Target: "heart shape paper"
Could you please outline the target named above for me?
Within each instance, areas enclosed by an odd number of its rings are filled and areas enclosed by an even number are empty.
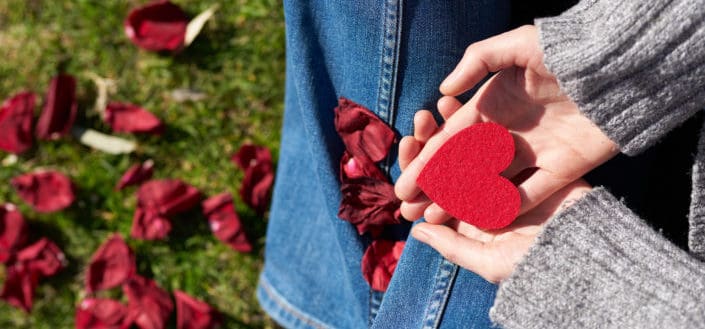
[[[511,135],[506,128],[494,123],[478,123],[460,131],[443,144],[425,166],[417,179],[417,184],[429,198],[454,217],[482,229],[498,229],[509,225],[517,216],[521,204],[519,192],[510,181],[499,174],[508,167],[514,157],[514,143]]]

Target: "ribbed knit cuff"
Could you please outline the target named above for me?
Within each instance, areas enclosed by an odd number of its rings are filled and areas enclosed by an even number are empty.
[[[548,69],[556,75],[562,88],[579,106],[582,112],[604,131],[607,136],[619,145],[622,152],[632,155],[641,152],[704,106],[705,101],[705,6],[702,1],[682,0],[643,0],[637,1],[615,0],[582,0],[580,4],[559,16],[536,20],[545,57],[544,61]]]
[[[558,214],[549,222],[523,261],[519,263],[513,275],[501,283],[495,303],[490,313],[492,319],[506,329],[519,328],[705,328],[705,266],[654,231],[603,188],[597,188]]]

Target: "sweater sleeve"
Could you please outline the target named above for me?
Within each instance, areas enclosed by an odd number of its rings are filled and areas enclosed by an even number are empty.
[[[536,20],[545,56],[544,61],[548,69],[556,75],[563,90],[576,102],[583,113],[601,128],[605,134],[619,145],[622,152],[631,155],[637,154],[652,145],[661,137],[705,106],[705,0],[584,0],[560,16]]]
[[[596,188],[550,221],[527,256],[517,267],[513,275],[502,283],[490,315],[493,320],[508,329],[517,328],[705,328],[705,265],[671,243],[652,229],[603,188]]]

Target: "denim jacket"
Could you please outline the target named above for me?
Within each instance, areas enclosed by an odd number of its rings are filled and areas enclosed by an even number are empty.
[[[334,108],[339,97],[346,97],[368,108],[394,128],[398,136],[412,134],[414,113],[420,109],[435,109],[439,84],[457,63],[468,45],[509,28],[509,0],[422,1],[382,0],[291,0],[285,1],[287,56],[285,113],[276,182],[269,222],[264,266],[257,293],[262,307],[281,325],[290,328],[484,328],[492,326],[487,313],[494,300],[496,286],[446,260],[431,248],[409,237],[393,278],[385,294],[372,291],[361,274],[361,258],[370,239],[357,233],[353,225],[338,218],[337,213],[341,197],[338,169],[344,147],[334,128]],[[395,180],[400,174],[395,151],[380,166]],[[405,237],[411,225],[400,225],[401,234]]]

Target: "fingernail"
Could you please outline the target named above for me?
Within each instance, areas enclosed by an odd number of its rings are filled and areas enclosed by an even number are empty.
[[[454,79],[455,80],[459,72],[459,68],[456,67],[443,81],[440,85],[441,88],[447,87],[447,85],[451,83]]]

